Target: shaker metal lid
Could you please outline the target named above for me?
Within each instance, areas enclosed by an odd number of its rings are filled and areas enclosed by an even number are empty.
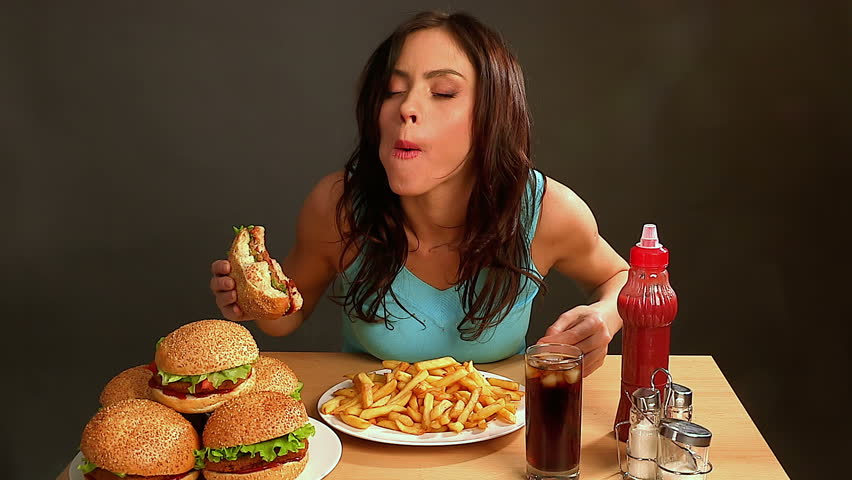
[[[672,383],[670,392],[671,398],[671,405],[677,407],[689,407],[692,403],[693,394],[692,390],[685,386],[676,383]]]
[[[642,387],[644,388],[639,388],[633,392],[633,404],[642,412],[650,412],[659,409],[660,399],[659,390],[648,388]]]
[[[660,426],[660,435],[665,438],[672,439],[680,443],[692,446],[703,447],[709,446],[711,442],[712,434],[709,430],[702,426],[688,421],[672,419],[662,419]]]

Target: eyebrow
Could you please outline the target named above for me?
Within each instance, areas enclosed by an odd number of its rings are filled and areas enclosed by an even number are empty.
[[[425,79],[429,79],[441,76],[454,75],[464,79],[466,78],[463,75],[457,71],[447,68],[429,71],[425,73],[424,76]],[[410,79],[411,75],[404,71],[397,69],[393,69],[392,74],[397,75],[406,79]]]

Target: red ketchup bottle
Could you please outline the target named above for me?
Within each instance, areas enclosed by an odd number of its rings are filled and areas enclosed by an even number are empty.
[[[630,268],[627,282],[620,292],[617,303],[619,314],[623,321],[621,394],[614,425],[628,420],[631,406],[630,397],[635,390],[641,387],[650,387],[652,373],[658,368],[668,368],[670,348],[670,327],[678,308],[677,297],[669,282],[668,272],[669,252],[659,241],[656,225],[645,223],[640,242],[630,250]],[[619,427],[617,433],[619,440],[626,441],[630,422]],[[666,375],[658,375],[654,380],[657,388],[660,392],[664,391]]]

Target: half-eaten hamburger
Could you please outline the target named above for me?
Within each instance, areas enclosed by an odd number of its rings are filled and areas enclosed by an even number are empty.
[[[186,414],[211,412],[227,401],[250,391],[254,387],[253,365],[259,357],[259,350],[251,333],[244,327],[234,322],[223,320],[202,320],[187,324],[170,333],[157,344],[154,363],[150,366],[154,374],[150,380],[151,398],[180,412]]]
[[[88,422],[83,431],[80,447],[84,460],[78,468],[87,480],[194,480],[199,478],[199,472],[195,469],[196,461],[195,453],[200,445],[199,435],[190,423],[174,410],[150,400],[140,399],[128,399],[104,407]]]
[[[253,392],[228,402],[211,414],[202,436],[203,448],[196,451],[196,468],[203,468],[204,477],[208,480],[292,480],[299,476],[308,462],[308,437],[315,435],[315,428],[309,421],[304,404],[281,392]]]
[[[230,277],[235,280],[237,295],[237,305],[248,318],[260,320],[272,320],[298,311],[302,306],[303,300],[293,281],[285,275],[277,261],[270,256],[265,246],[265,229],[261,226],[249,226],[247,227],[234,227],[235,237],[229,251],[228,257],[231,267]]]

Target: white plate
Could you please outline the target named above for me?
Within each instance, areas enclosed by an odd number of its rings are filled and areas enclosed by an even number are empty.
[[[518,423],[510,424],[500,419],[489,422],[486,430],[481,430],[477,428],[466,429],[458,433],[452,432],[427,433],[418,436],[376,426],[372,426],[366,429],[358,429],[347,424],[335,416],[321,413],[320,408],[322,404],[333,398],[333,392],[342,388],[352,388],[354,383],[350,380],[346,380],[328,389],[320,398],[317,407],[323,420],[337,430],[355,437],[382,443],[417,446],[441,446],[465,444],[484,441],[500,437],[518,430],[524,426],[525,420],[525,401],[518,402],[518,408],[515,416]],[[515,381],[508,378],[487,372],[481,372],[484,377]],[[374,373],[387,373],[390,369],[381,369]],[[524,392],[524,386],[520,384],[520,390]]]
[[[318,480],[323,478],[333,470],[340,460],[342,452],[342,445],[336,433],[323,423],[310,417],[310,423],[314,425],[316,432],[315,436],[309,438],[309,444],[310,452],[308,462],[303,472],[295,480]],[[82,463],[82,452],[78,453],[72,461],[69,470],[69,480],[84,480],[83,474],[76,467]]]

